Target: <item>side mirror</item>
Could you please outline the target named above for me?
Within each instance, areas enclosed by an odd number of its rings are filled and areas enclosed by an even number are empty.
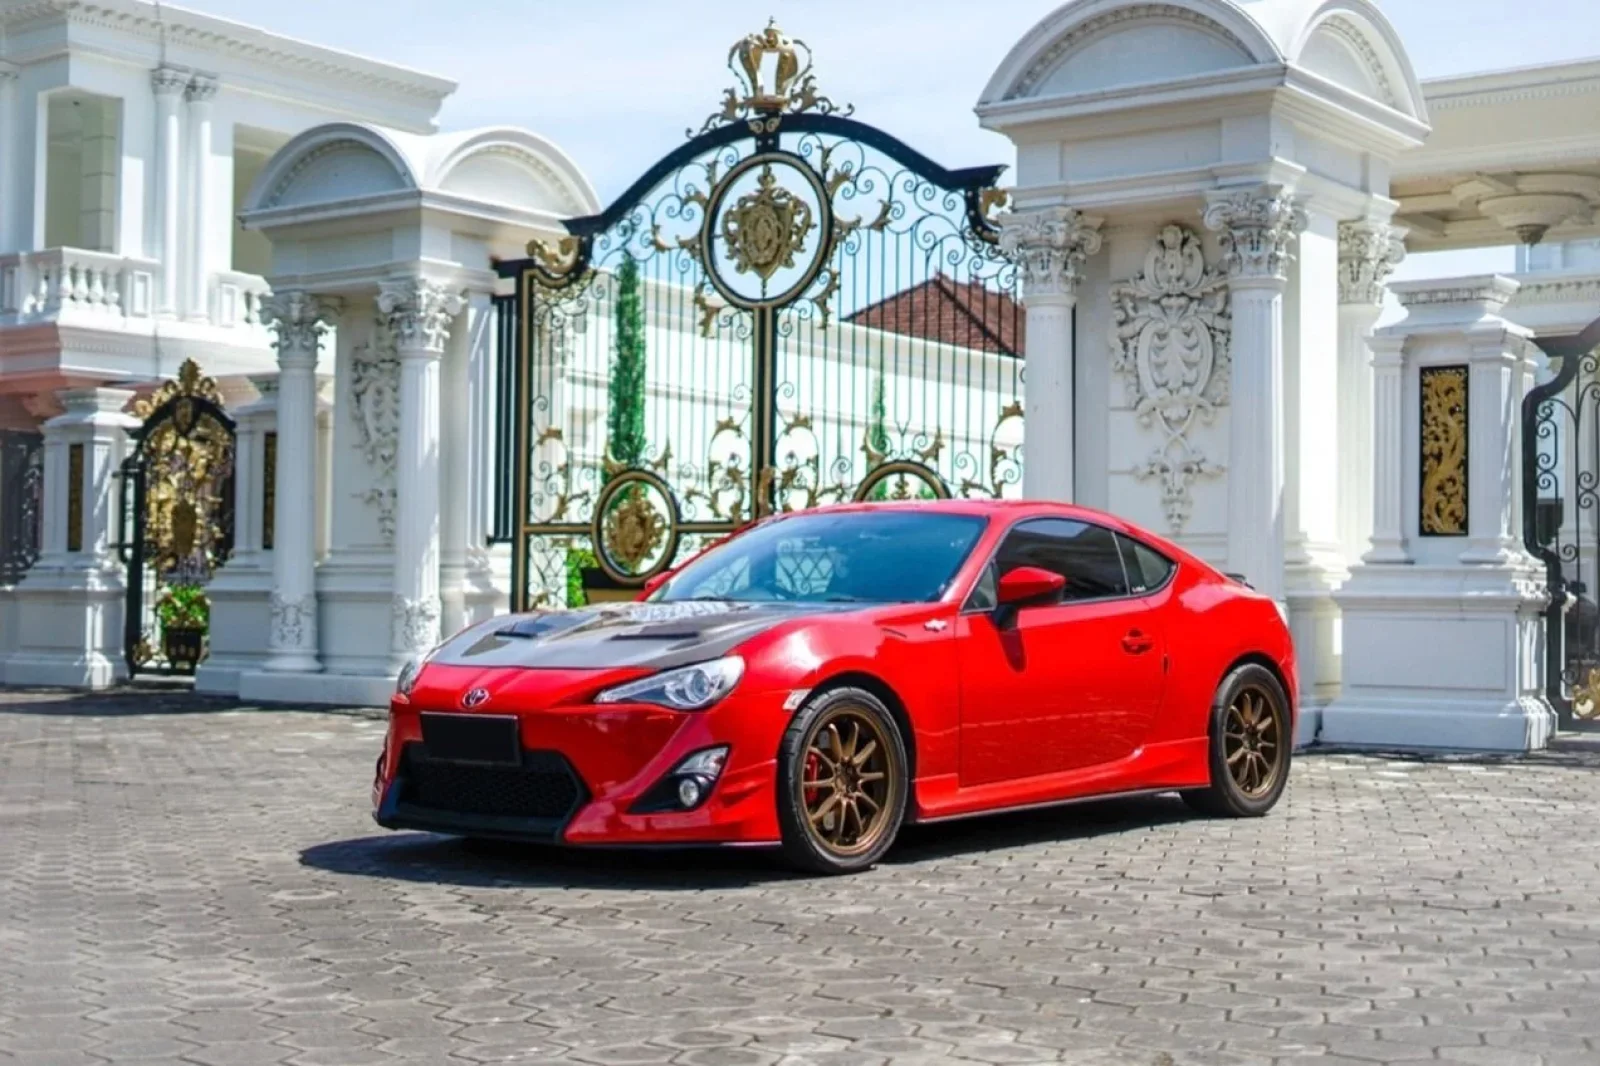
[[[1003,573],[998,583],[997,598],[999,606],[1013,609],[1041,602],[1053,602],[1059,598],[1066,585],[1066,580],[1062,575],[1038,567],[1020,566]]]
[[[643,586],[637,600],[642,601],[647,599],[672,576],[672,571],[665,571],[649,578]]]

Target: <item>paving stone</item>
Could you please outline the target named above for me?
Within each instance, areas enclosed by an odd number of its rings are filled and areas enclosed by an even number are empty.
[[[1600,853],[1573,843],[1600,819],[1600,747],[1578,742],[1520,762],[1310,754],[1298,759],[1283,806],[1261,821],[1202,820],[1167,796],[913,829],[877,870],[847,879],[795,879],[756,854],[585,854],[513,847],[484,852],[431,834],[389,834],[372,827],[364,793],[383,723],[367,716],[260,709],[238,711],[184,694],[122,691],[96,696],[0,690],[0,1063],[79,1066],[150,1062],[196,1066],[307,1066],[633,1063],[681,1066],[849,1066],[1066,1063],[1072,1066],[1335,1066],[1419,1061],[1466,1066],[1593,1066],[1600,1061],[1600,929],[1592,921]]]

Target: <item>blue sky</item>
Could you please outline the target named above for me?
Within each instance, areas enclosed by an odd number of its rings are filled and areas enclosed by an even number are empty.
[[[979,129],[971,109],[991,73],[1015,41],[1057,5],[1047,0],[772,0],[756,5],[728,0],[317,0],[179,0],[182,6],[450,77],[462,85],[440,116],[445,129],[495,124],[523,125],[551,137],[575,158],[607,201],[715,109],[722,89],[733,82],[724,64],[730,43],[776,16],[785,30],[813,46],[821,88],[837,101],[855,103],[859,117],[892,131],[947,166],[1011,161],[1014,153],[1003,138]],[[1522,0],[1510,8],[1501,0],[1380,0],[1424,78],[1600,55],[1600,23],[1593,0]],[[1406,274],[1512,268],[1509,248],[1436,261],[1421,256],[1401,269]]]

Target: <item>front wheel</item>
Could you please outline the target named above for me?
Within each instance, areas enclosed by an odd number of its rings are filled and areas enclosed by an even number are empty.
[[[1274,674],[1260,665],[1246,664],[1230,672],[1217,691],[1210,722],[1210,786],[1182,793],[1183,799],[1194,809],[1204,814],[1234,817],[1258,817],[1267,813],[1278,801],[1288,779],[1292,742],[1287,696]]]
[[[864,689],[840,688],[821,693],[797,712],[782,741],[779,760],[778,809],[785,861],[804,872],[831,874],[853,873],[871,866],[891,847],[903,821],[909,787],[905,744],[895,720],[880,699]]]

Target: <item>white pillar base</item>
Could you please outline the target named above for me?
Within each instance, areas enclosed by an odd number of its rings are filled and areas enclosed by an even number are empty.
[[[125,591],[118,574],[69,570],[41,570],[36,567],[12,593],[19,634],[17,650],[6,659],[0,681],[12,685],[103,689],[126,679],[127,671],[122,652]]]
[[[246,671],[263,670],[268,659],[267,648],[271,631],[271,594],[273,585],[271,567],[261,565],[257,557],[230,560],[205,589],[211,604],[208,656],[195,673],[196,692],[224,695],[237,695],[240,674]]]
[[[241,701],[249,703],[277,703],[297,705],[386,708],[395,690],[396,678],[394,674],[344,674],[324,672],[300,673],[256,670],[239,673],[238,694]]]
[[[1343,683],[1340,697],[1323,710],[1320,741],[1325,745],[1406,750],[1461,750],[1517,753],[1545,748],[1555,731],[1556,716],[1543,695],[1543,579],[1538,568],[1523,563],[1513,567],[1480,568],[1370,565],[1359,567],[1335,597],[1343,616]]]

